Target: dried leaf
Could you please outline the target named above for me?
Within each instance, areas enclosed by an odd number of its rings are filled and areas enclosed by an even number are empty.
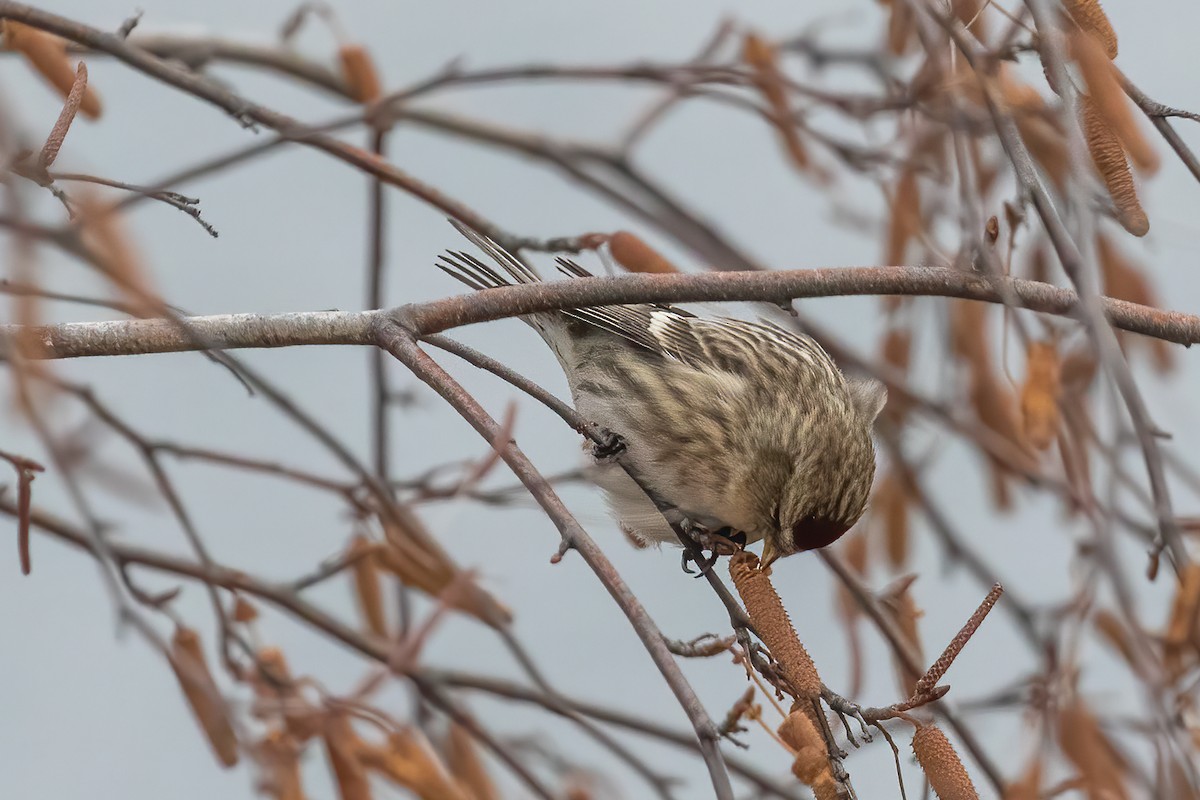
[[[76,79],[76,70],[67,54],[65,41],[41,30],[13,20],[0,20],[0,30],[4,35],[4,48],[20,52],[32,67],[56,89],[65,100],[70,95]],[[101,106],[98,96],[92,88],[87,87],[79,103],[79,108],[88,118],[95,119],[101,115]]]
[[[916,30],[916,18],[912,7],[906,2],[889,2],[890,12],[887,34],[887,49],[894,55],[903,55],[909,50],[915,39],[914,35]]]
[[[906,166],[902,171],[898,180],[891,203],[885,264],[895,266],[904,265],[910,241],[920,236],[923,229],[923,223],[920,207],[920,196],[915,169]]]
[[[78,218],[80,230],[84,243],[122,294],[134,315],[144,317],[158,316],[159,306],[155,299],[157,295],[152,286],[137,248],[120,223],[119,215],[110,204],[103,203],[93,192],[80,192],[77,197],[79,209]]]
[[[346,558],[352,562],[352,573],[357,604],[369,631],[376,636],[387,637],[387,624],[376,556],[376,547],[365,535],[357,534],[351,541]]]
[[[346,44],[341,47],[338,54],[343,78],[346,85],[347,94],[356,101],[364,104],[376,101],[382,94],[380,81],[372,58],[363,46],[356,44]]]
[[[676,273],[680,271],[668,260],[637,236],[627,231],[617,231],[608,240],[610,253],[616,262],[630,272],[640,273],[663,274]]]
[[[222,765],[228,768],[238,764],[238,745],[226,705],[208,667],[199,636],[193,629],[178,626],[172,640],[169,661],[191,709],[205,734],[214,753]]]
[[[1060,747],[1082,776],[1085,790],[1090,800],[1128,800],[1129,796],[1124,784],[1124,765],[1116,750],[1106,736],[1089,708],[1078,697],[1061,709],[1057,720],[1058,738]]]
[[[799,171],[809,167],[809,158],[806,149],[801,141],[788,104],[786,83],[778,66],[777,55],[770,44],[753,33],[748,33],[743,40],[742,59],[752,70],[754,83],[767,102],[770,110],[772,121],[778,132],[785,150],[793,164]]]
[[[910,548],[910,502],[903,480],[892,470],[877,481],[873,494],[871,505],[873,515],[881,520],[889,563],[893,569],[901,569],[907,560]]]
[[[392,531],[377,553],[378,565],[394,575],[404,584],[415,588],[434,598],[441,597],[451,584],[458,583],[458,588],[452,599],[453,607],[472,615],[489,625],[500,626],[508,624],[512,619],[511,612],[501,604],[472,578],[461,576],[461,572],[436,545],[427,546],[400,531]]]
[[[256,747],[259,762],[265,773],[260,783],[260,790],[277,800],[305,800],[300,771],[300,747],[285,732],[274,728],[266,734]]]
[[[489,775],[483,760],[471,735],[460,725],[456,723],[451,725],[446,744],[446,754],[449,770],[472,800],[500,800],[500,795]]]
[[[1027,352],[1026,379],[1021,391],[1021,408],[1024,438],[1038,450],[1048,449],[1057,439],[1059,422],[1060,371],[1057,349],[1053,342],[1030,342]]]
[[[415,793],[423,800],[475,800],[456,783],[422,735],[416,729],[406,728],[389,736],[386,748],[363,744],[359,751],[362,764],[398,785]]]
[[[1136,666],[1131,638],[1126,626],[1110,610],[1102,609],[1095,613],[1092,620],[1093,624],[1104,640],[1108,642],[1122,657],[1126,664],[1132,667]]]
[[[1195,662],[1200,644],[1200,564],[1192,563],[1185,568],[1173,600],[1171,612],[1163,640],[1165,665],[1171,677],[1178,677]]]
[[[328,761],[336,779],[341,800],[371,800],[372,793],[364,764],[360,757],[367,747],[354,731],[348,716],[340,712],[332,712],[326,715],[322,731]]]

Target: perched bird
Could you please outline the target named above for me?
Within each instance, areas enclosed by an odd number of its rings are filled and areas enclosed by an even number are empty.
[[[644,485],[698,527],[749,543],[764,540],[763,565],[787,554],[824,547],[843,535],[864,513],[876,468],[870,427],[886,400],[886,389],[877,381],[846,378],[816,340],[768,322],[750,322],[727,317],[702,317],[666,304],[631,304],[535,313],[522,318],[537,330],[558,357],[579,414],[619,436],[625,448],[618,464],[597,454],[594,476],[626,533],[639,545],[678,540],[664,516],[621,465],[627,465]],[[492,240],[456,222],[456,227],[494,261],[499,270],[464,252],[448,252],[437,266],[474,289],[540,282],[539,275]],[[560,269],[571,278],[591,275],[571,260],[559,258]]]

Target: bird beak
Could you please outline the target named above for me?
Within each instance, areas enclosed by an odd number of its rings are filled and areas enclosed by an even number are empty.
[[[760,564],[760,570],[766,571],[770,567],[772,563],[778,559],[781,554],[775,549],[772,539],[768,537],[764,537],[764,541],[762,558]]]

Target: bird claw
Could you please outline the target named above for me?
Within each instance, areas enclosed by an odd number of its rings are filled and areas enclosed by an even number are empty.
[[[688,532],[696,547],[695,551],[687,550],[682,557],[682,567],[685,572],[698,578],[706,575],[715,565],[721,556],[729,556],[744,549],[746,542],[746,533],[739,531],[735,532],[728,526],[712,531],[694,525]],[[689,563],[694,563],[700,568],[698,573],[689,567]],[[711,555],[707,558],[702,556],[707,550]]]
[[[608,461],[614,459],[625,452],[627,448],[623,439],[617,434],[605,428],[597,428],[597,438],[602,440],[593,443],[591,452],[593,457],[598,461]]]

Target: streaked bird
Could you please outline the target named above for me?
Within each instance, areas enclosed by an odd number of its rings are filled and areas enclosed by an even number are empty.
[[[626,449],[619,457],[648,488],[702,530],[748,543],[763,541],[763,565],[781,556],[827,546],[847,531],[864,513],[876,469],[871,427],[886,399],[886,390],[878,381],[847,378],[815,340],[766,321],[750,322],[728,317],[703,317],[667,304],[630,304],[536,313],[523,317],[551,347],[565,373],[579,414],[619,436]],[[671,527],[641,487],[612,459],[596,454],[595,476],[623,530],[639,545],[678,541]],[[465,252],[451,251],[441,257],[439,267],[475,290],[541,281],[533,270],[489,238],[455,222],[456,227],[495,263],[494,267]],[[571,278],[591,276],[574,261],[559,258],[559,269]]]

